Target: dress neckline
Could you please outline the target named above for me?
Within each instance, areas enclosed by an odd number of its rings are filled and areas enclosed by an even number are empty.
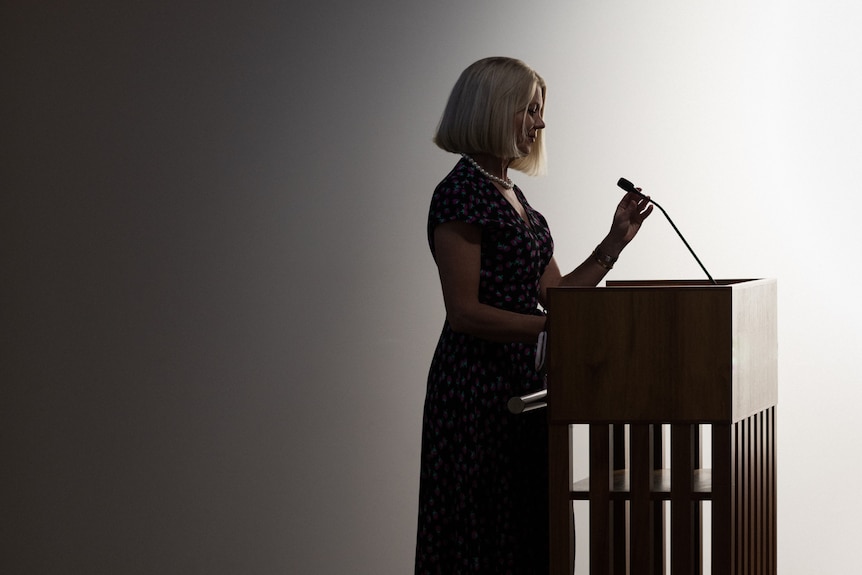
[[[518,210],[498,188],[492,184],[490,184],[499,195],[501,199],[509,208],[518,220],[524,224],[532,233],[533,229],[533,222],[531,216],[531,211],[522,192],[517,185],[512,188],[516,201],[520,204],[524,211],[524,216],[521,215]]]

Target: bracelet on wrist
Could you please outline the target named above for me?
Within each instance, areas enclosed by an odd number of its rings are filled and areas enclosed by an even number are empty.
[[[606,270],[611,270],[618,259],[619,258],[603,253],[598,245],[593,251],[592,256],[596,263]]]

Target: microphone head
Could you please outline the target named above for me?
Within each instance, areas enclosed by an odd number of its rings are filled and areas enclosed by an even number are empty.
[[[633,183],[624,178],[619,178],[617,185],[625,191],[640,194],[635,187]]]

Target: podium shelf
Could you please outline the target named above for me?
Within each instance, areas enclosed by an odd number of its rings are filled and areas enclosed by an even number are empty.
[[[666,469],[653,470],[651,480],[650,499],[654,501],[671,501],[671,469]],[[691,499],[702,501],[712,499],[712,469],[695,469],[693,476]],[[609,498],[614,501],[623,501],[631,499],[630,481],[630,473],[628,469],[615,470],[612,477],[613,485],[609,492]],[[590,481],[588,477],[573,483],[570,495],[570,500],[583,500],[588,501],[590,497]]]

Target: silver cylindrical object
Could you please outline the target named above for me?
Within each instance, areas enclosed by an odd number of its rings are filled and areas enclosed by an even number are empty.
[[[508,402],[508,408],[511,413],[516,414],[523,413],[537,409],[546,407],[547,403],[543,401],[547,395],[547,390],[541,390],[522,396],[512,397]]]

